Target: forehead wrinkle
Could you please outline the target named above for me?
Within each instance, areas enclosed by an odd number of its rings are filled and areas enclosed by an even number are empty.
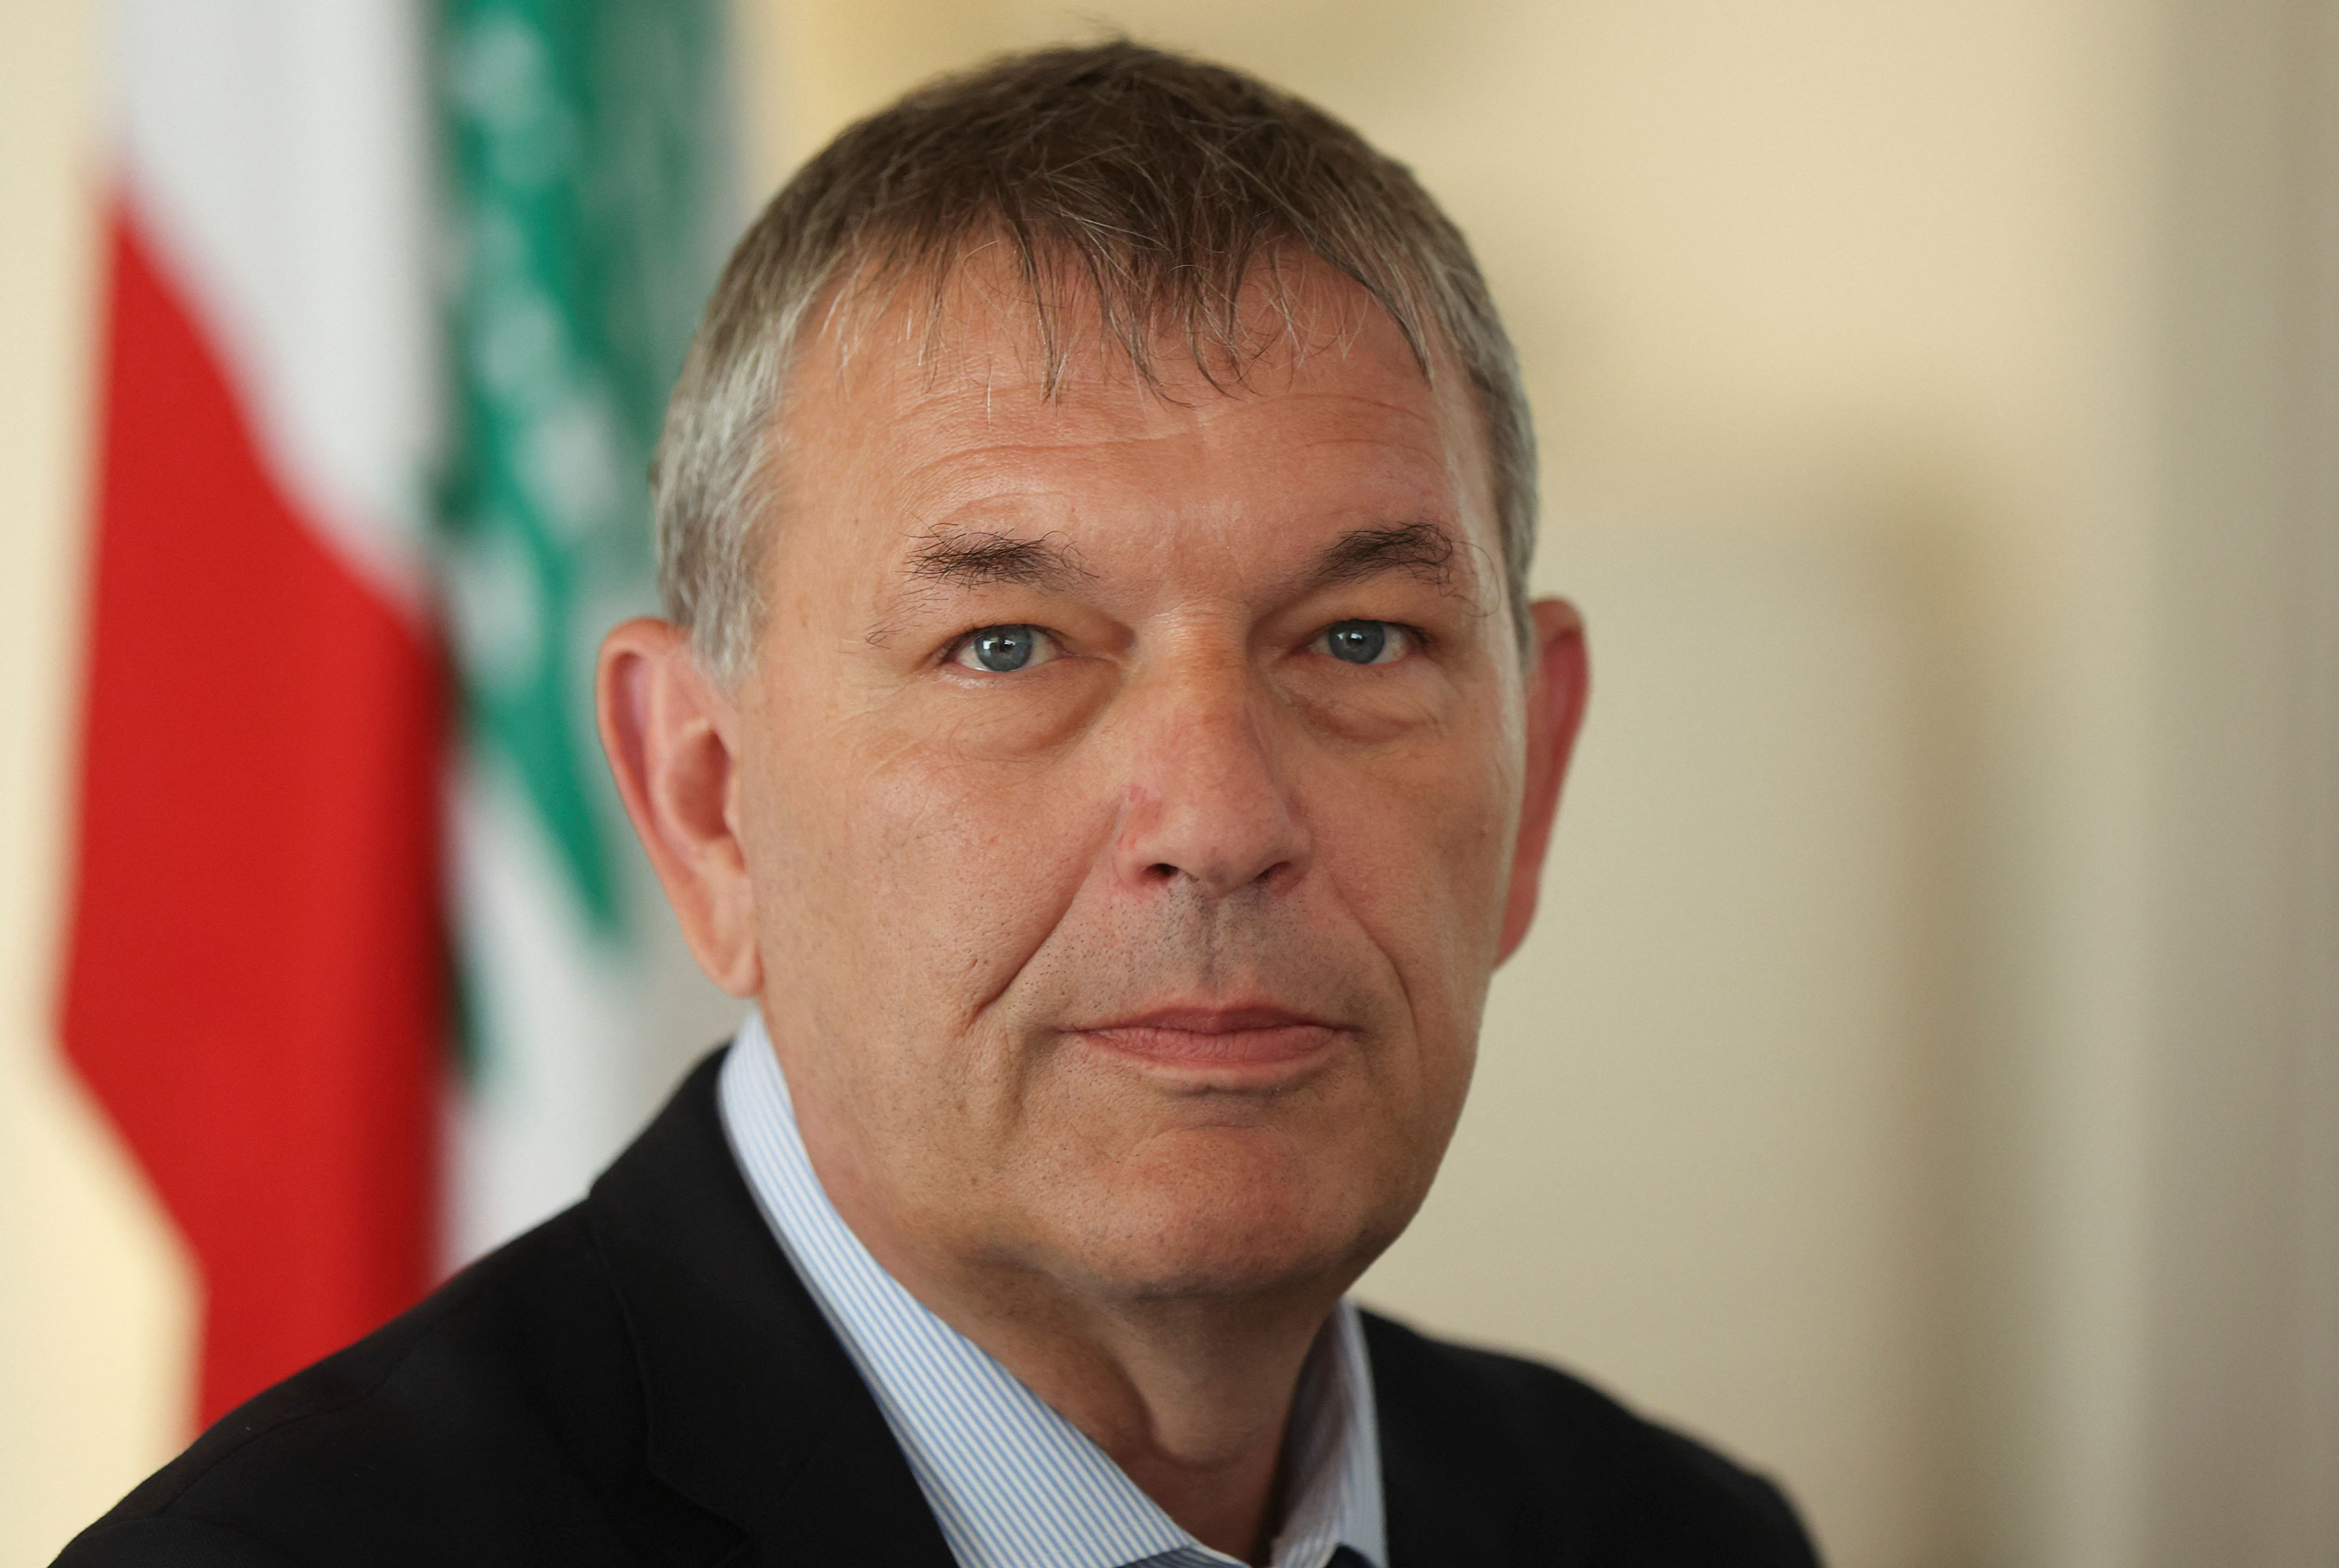
[[[1427,399],[1381,390],[1313,382],[1307,356],[1292,355],[1278,376],[1236,384],[1208,382],[1189,389],[1149,385],[1116,365],[1050,389],[990,332],[951,334],[942,353],[868,355],[828,385],[867,448],[893,447],[903,422],[922,427],[945,449],[875,480],[898,508],[934,527],[890,573],[897,606],[991,583],[1059,588],[1096,577],[1060,537],[1036,551],[1016,531],[1014,495],[1036,479],[1060,500],[1068,476],[1049,471],[1052,460],[1112,449],[1137,450],[1198,442],[1182,461],[1212,468],[1239,448],[1248,422],[1225,423],[1247,405],[1276,403],[1287,410],[1274,433],[1287,474],[1296,462],[1343,464],[1339,449],[1363,445],[1367,466],[1416,497],[1385,493],[1378,507],[1362,508],[1358,533],[1391,536],[1378,545],[1345,538],[1316,563],[1284,577],[1286,587],[1405,568],[1455,592],[1457,576],[1475,580],[1483,551],[1458,518],[1432,528],[1432,540],[1406,529],[1446,509],[1418,489],[1408,470],[1464,502],[1476,432],[1452,383],[1420,382]],[[1370,331],[1347,333],[1316,366],[1349,366],[1367,348]],[[1376,437],[1342,429],[1341,406],[1368,413],[1382,429]],[[935,518],[934,512],[973,511],[962,523]],[[1413,379],[1420,372],[1409,358],[1390,367]],[[869,635],[877,643],[898,628],[879,625]]]

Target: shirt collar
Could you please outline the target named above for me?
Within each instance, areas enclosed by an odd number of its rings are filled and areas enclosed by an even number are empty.
[[[765,1220],[872,1391],[962,1568],[1202,1568],[1237,1562],[1203,1545],[1167,1516],[1099,1447],[983,1350],[917,1301],[861,1244],[824,1194],[801,1140],[785,1080],[758,1016],[745,1025],[721,1069],[719,1100],[727,1138]],[[1274,1568],[1322,1568],[1343,1544],[1377,1568],[1387,1563],[1377,1433],[1367,1353],[1356,1308],[1342,1300],[1310,1356],[1292,1413],[1292,1500],[1272,1558]]]

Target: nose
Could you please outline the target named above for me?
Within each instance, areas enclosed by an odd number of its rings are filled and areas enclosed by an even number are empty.
[[[1125,798],[1114,845],[1115,868],[1125,883],[1150,888],[1183,883],[1215,899],[1259,884],[1274,889],[1298,879],[1310,850],[1308,832],[1284,774],[1289,760],[1278,741],[1271,697],[1256,689],[1251,672],[1229,660],[1229,667],[1185,671],[1165,678],[1149,701],[1135,705],[1121,730],[1128,751]]]

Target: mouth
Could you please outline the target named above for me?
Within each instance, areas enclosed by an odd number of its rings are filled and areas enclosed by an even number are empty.
[[[1179,1075],[1202,1075],[1225,1087],[1268,1087],[1315,1064],[1354,1031],[1337,1022],[1269,1004],[1232,1006],[1168,1007],[1105,1021],[1075,1026],[1070,1032],[1100,1050],[1137,1065]]]

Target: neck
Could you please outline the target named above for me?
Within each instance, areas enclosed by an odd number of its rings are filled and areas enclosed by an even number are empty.
[[[950,1301],[967,1322],[936,1307],[1102,1448],[1134,1483],[1201,1543],[1255,1564],[1268,1560],[1294,1479],[1283,1467],[1300,1376],[1337,1297],[1334,1294],[1292,1304],[1161,1304],[1100,1306],[1069,1300],[1045,1309],[1042,1292],[1023,1292],[1030,1307],[998,1310],[1002,1299]]]
[[[922,1303],[986,1351],[1101,1448],[1171,1519],[1207,1546],[1253,1563],[1266,1563],[1283,1512],[1285,1441],[1303,1369],[1347,1283],[1347,1277],[1288,1284],[1269,1291],[1140,1296],[1070,1286],[1045,1271],[992,1258],[971,1261],[915,1246],[893,1227],[850,1177],[839,1182],[822,1171],[833,1202],[872,1255]]]
[[[1254,1563],[1266,1563],[1293,1478],[1283,1473],[1287,1435],[1303,1369],[1337,1300],[1336,1289],[1289,1300],[1110,1302],[1078,1298],[1041,1279],[958,1280],[928,1274],[903,1282],[942,1317],[982,1346],[1093,1441],[1178,1524],[1207,1546]]]

